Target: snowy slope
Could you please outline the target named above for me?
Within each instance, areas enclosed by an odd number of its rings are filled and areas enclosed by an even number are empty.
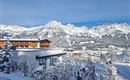
[[[92,36],[91,32],[90,34],[87,27],[86,26],[78,27],[77,27],[72,24],[66,24],[68,25],[64,26],[64,29],[66,33],[72,36]]]
[[[3,30],[18,31],[24,31],[29,30],[27,28],[16,25],[0,25],[0,29]]]
[[[62,27],[64,26],[59,22],[56,21],[52,21],[50,22],[44,26],[43,27],[39,33],[38,31],[38,35],[40,38],[45,37],[62,37],[66,35],[66,34],[63,29]]]
[[[0,80],[33,80],[30,78],[22,76],[22,74],[18,73],[5,74],[5,73],[0,72]]]
[[[92,33],[100,36],[108,34],[114,35],[112,34],[116,31],[120,31],[126,34],[130,33],[130,29],[129,25],[125,23],[121,24],[118,24],[114,23],[116,24],[105,25],[101,25],[94,27],[91,29],[90,30]]]

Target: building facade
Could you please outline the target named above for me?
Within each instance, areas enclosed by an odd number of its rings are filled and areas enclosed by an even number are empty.
[[[10,41],[11,42],[13,46],[15,46],[19,48],[48,48],[50,45],[51,41],[50,41],[46,39],[38,40],[40,39],[0,39],[0,47],[4,46],[4,44],[6,41]]]
[[[39,61],[39,65],[41,65],[45,67],[43,68],[47,68],[46,69],[50,67],[51,66],[56,66],[58,64],[62,63],[63,59],[63,56],[67,53],[59,53],[55,54],[48,55],[38,56],[37,54],[36,59],[37,60]]]

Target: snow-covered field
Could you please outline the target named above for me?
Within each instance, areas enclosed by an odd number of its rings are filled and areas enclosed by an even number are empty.
[[[12,73],[8,74],[0,72],[0,80],[33,80],[31,78],[25,77],[21,74],[19,73]]]
[[[66,76],[69,76],[68,80],[75,80],[77,75],[77,71],[80,71],[82,72],[79,74],[85,74],[80,70],[83,68],[87,69],[86,70],[87,75],[86,78],[81,75],[81,76],[86,79],[82,79],[84,80],[88,80],[90,75],[94,75],[95,74],[91,73],[91,70],[95,72],[96,78],[96,80],[109,80],[109,76],[112,75],[111,77],[115,76],[117,80],[130,80],[130,75],[129,77],[130,71],[130,64],[128,63],[129,61],[127,63],[125,62],[121,62],[119,61],[115,58],[116,54],[113,58],[113,51],[109,50],[110,49],[96,50],[85,50],[67,51],[63,51],[66,49],[60,48],[51,48],[47,49],[37,48],[19,48],[17,49],[18,55],[18,63],[27,61],[28,68],[31,68],[33,64],[34,68],[33,70],[37,70],[35,69],[39,68],[39,64],[37,60],[36,59],[36,55],[39,55],[44,56],[49,55],[60,54],[65,52],[68,54],[64,57],[64,61],[65,60],[63,64],[59,65],[60,66],[58,72],[56,74],[60,76],[63,74],[65,68],[68,68],[66,74]],[[8,74],[1,72],[0,73],[0,80],[31,80],[35,80],[34,76],[33,78],[29,76],[25,77],[24,76],[22,72],[16,71],[17,72],[13,72],[9,74]],[[125,61],[130,60],[128,59],[127,58],[125,54],[124,56],[125,52],[123,49],[120,49],[118,53],[118,51],[116,51],[118,56],[123,54],[122,58],[121,56],[122,61],[126,57]],[[74,53],[81,53],[81,60],[79,59],[75,59],[70,56]],[[55,70],[55,66],[53,70],[53,68],[51,69],[50,67],[50,71],[54,72],[53,71]],[[116,61],[112,61],[112,65],[109,60],[114,60]],[[109,73],[109,70],[112,70],[112,74]],[[100,77],[103,77],[103,79],[100,79]],[[101,58],[101,54],[103,55]],[[29,72],[31,72],[30,69]],[[61,72],[61,74],[58,73]],[[90,73],[89,71],[90,68]],[[47,80],[49,80],[48,78]],[[112,78],[111,80],[113,80]]]

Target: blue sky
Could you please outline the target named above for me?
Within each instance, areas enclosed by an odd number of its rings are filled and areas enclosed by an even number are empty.
[[[0,17],[2,20],[2,24],[12,24],[26,26],[30,26],[43,25],[52,20],[56,20],[62,22],[63,24],[72,23],[78,26],[86,25],[91,26],[93,26],[99,24],[103,24],[118,23],[122,23],[126,22],[128,23],[130,17],[129,16],[129,10],[130,12],[129,5],[130,4],[129,0],[1,0],[1,4],[2,4],[0,9],[1,9]]]

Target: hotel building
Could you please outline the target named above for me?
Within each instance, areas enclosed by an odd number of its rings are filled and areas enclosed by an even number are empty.
[[[51,45],[49,44],[52,42],[47,39],[0,39],[0,47],[4,46],[4,44],[6,41],[10,41],[11,42],[13,46],[15,46],[19,48],[47,48]]]

